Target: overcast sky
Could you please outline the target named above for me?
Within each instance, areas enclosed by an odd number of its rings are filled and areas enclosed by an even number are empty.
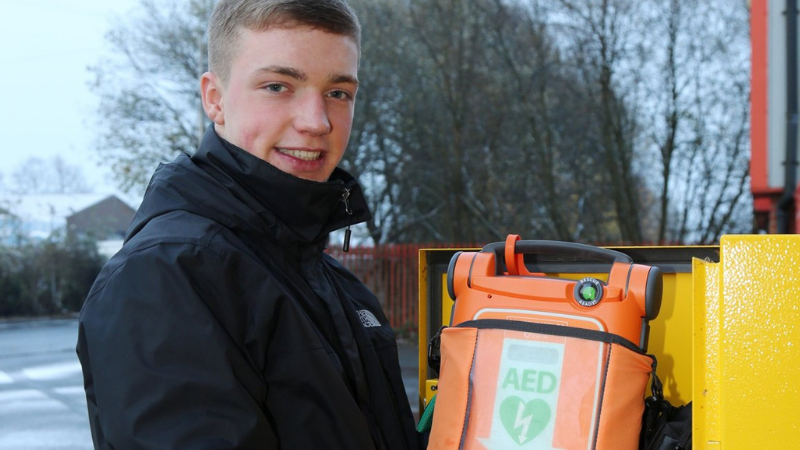
[[[115,18],[119,18],[136,6],[137,0],[0,0],[0,112],[0,172],[5,183],[10,181],[11,175],[28,157],[37,156],[49,160],[59,155],[69,164],[80,166],[93,190],[99,192],[114,191],[114,184],[109,181],[107,169],[99,168],[97,153],[92,148],[95,132],[92,127],[98,97],[87,88],[92,77],[86,67],[96,63],[101,55],[110,52],[103,36]]]

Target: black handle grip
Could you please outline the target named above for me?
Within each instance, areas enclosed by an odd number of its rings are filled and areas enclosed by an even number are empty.
[[[616,251],[583,244],[559,241],[539,240],[521,240],[516,242],[515,254],[533,254],[561,255],[613,263],[619,262],[626,263],[633,263],[632,257]],[[505,242],[497,242],[485,245],[482,250],[484,252],[494,252],[498,258],[504,258]]]

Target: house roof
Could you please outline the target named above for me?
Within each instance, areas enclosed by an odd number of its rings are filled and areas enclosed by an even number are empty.
[[[40,194],[22,195],[0,194],[0,210],[6,210],[18,219],[24,233],[35,238],[46,238],[54,231],[66,225],[66,218],[95,204],[109,197],[115,196],[114,194],[102,193],[100,194]],[[121,198],[119,199],[125,203],[131,205]]]

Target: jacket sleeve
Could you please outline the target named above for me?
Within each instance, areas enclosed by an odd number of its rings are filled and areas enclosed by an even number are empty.
[[[96,449],[218,449],[269,449],[278,447],[273,429],[263,411],[266,389],[259,373],[245,350],[240,333],[230,319],[247,320],[244,311],[239,311],[233,283],[225,279],[226,263],[223,257],[195,245],[183,244],[161,244],[132,254],[116,266],[107,267],[98,279],[81,313],[78,350],[83,370],[91,427]]]

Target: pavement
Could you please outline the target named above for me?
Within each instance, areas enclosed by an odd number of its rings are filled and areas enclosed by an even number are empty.
[[[68,314],[53,316],[31,317],[0,317],[0,330],[9,329],[45,327],[64,322],[62,321],[78,320],[78,313],[72,313]]]
[[[48,319],[33,320],[3,320],[0,324],[0,449],[17,450],[88,450],[92,449],[81,369],[75,351],[77,332],[77,323],[75,319]]]
[[[419,375],[418,368],[418,345],[416,341],[406,340],[398,340],[398,350],[402,376],[407,396],[416,420],[418,420],[419,414],[419,394],[418,379]]]

